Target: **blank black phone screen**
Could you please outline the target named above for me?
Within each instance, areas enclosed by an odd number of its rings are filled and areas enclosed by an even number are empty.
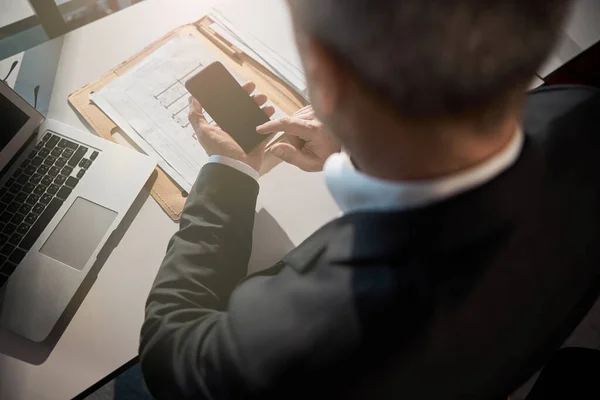
[[[256,132],[256,127],[269,121],[268,117],[220,62],[214,62],[186,82],[186,88],[200,103],[213,120],[239,144],[247,154],[267,138]]]

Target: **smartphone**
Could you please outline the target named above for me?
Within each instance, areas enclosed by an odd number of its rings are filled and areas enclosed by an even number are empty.
[[[196,98],[214,121],[237,142],[246,153],[250,152],[267,137],[256,132],[257,127],[269,121],[268,117],[225,67],[221,62],[214,62],[206,67],[186,82],[185,86],[192,96]]]

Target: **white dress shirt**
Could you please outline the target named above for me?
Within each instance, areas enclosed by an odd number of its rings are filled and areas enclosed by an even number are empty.
[[[427,180],[415,181],[385,181],[366,175],[355,169],[348,155],[342,152],[332,155],[325,164],[324,171],[327,186],[343,213],[349,213],[363,211],[385,211],[389,210],[400,211],[426,206],[444,200],[482,185],[490,181],[512,166],[517,160],[521,153],[524,141],[524,134],[520,130],[502,151],[478,165],[451,175]],[[258,181],[259,173],[243,162],[222,156],[210,156],[209,162],[225,164],[246,174]]]
[[[258,182],[260,175],[258,171],[251,167],[247,164],[238,160],[229,157],[218,155],[214,155],[209,157],[208,163],[218,163],[222,164],[227,165],[251,177]]]

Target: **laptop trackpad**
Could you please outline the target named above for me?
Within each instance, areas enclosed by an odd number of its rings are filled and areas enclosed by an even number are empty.
[[[78,197],[74,202],[40,250],[41,253],[78,270],[82,270],[116,218],[117,213],[80,197]]]

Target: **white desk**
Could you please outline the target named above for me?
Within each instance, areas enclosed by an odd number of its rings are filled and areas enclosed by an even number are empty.
[[[139,212],[118,245],[109,256],[92,287],[46,360],[47,349],[21,340],[5,333],[0,333],[0,353],[8,353],[15,357],[0,354],[0,400],[69,399],[86,389],[137,355],[140,328],[143,320],[144,302],[163,257],[168,241],[177,228],[150,196],[143,203]],[[48,112],[49,117],[82,129],[87,129],[66,101],[69,94],[102,74],[172,29],[200,18],[215,0],[148,0],[123,11],[70,33],[65,36]],[[307,174],[283,164],[262,179],[260,202],[265,209],[258,214],[252,265],[265,267],[299,243],[320,226],[337,215],[338,210],[328,193],[319,174]],[[282,235],[280,225],[286,233]]]
[[[568,17],[558,44],[555,50],[543,66],[539,69],[538,74],[540,77],[544,78],[589,48],[600,40],[600,1],[596,0],[575,0],[572,11]]]

